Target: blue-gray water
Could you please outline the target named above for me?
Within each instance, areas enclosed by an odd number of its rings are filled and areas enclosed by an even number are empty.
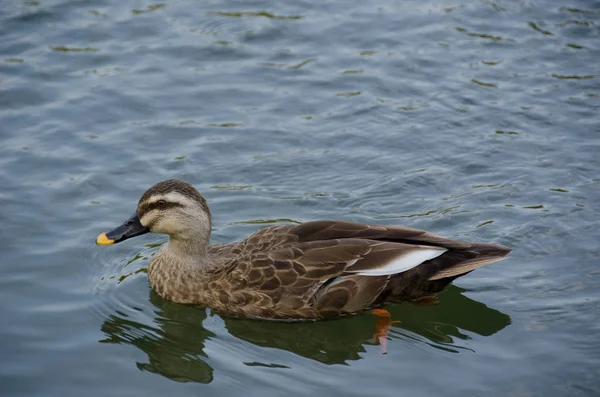
[[[0,20],[0,396],[316,396],[587,396],[600,394],[600,3],[596,1],[314,1],[148,1],[3,1]],[[337,219],[369,223],[404,224],[458,239],[499,243],[514,249],[510,259],[471,272],[441,295],[439,306],[394,305],[388,308],[396,321],[389,335],[387,356],[372,342],[376,318],[370,315],[310,324],[281,324],[223,318],[207,310],[168,303],[151,292],[143,270],[163,236],[148,235],[111,247],[95,247],[94,236],[131,216],[141,192],[157,181],[176,177],[190,181],[208,198],[214,217],[213,242],[234,241],[271,221]]]

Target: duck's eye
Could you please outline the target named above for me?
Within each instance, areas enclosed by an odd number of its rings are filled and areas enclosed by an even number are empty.
[[[166,203],[166,201],[164,200],[158,200],[157,202],[157,206],[160,207],[164,206]]]

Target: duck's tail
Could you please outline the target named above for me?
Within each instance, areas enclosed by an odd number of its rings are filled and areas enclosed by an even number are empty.
[[[465,248],[452,249],[437,257],[427,261],[416,267],[392,278],[389,283],[384,295],[390,300],[413,300],[437,293],[444,289],[447,285],[457,278],[466,274],[482,266],[505,259],[510,254],[511,249],[499,245],[480,243],[474,243]]]
[[[512,250],[506,247],[499,245],[480,243],[473,243],[468,249],[460,250],[450,251],[439,257],[429,261],[432,268],[437,267],[436,271],[429,276],[427,280],[431,281],[449,278],[456,278],[485,265],[505,259],[509,255]]]

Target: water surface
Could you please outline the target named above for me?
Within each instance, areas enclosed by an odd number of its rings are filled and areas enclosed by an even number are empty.
[[[300,395],[590,396],[600,394],[600,282],[598,234],[600,215],[600,3],[591,1],[369,2],[359,1],[295,2],[180,0],[168,2],[70,1],[6,2],[0,12],[0,302],[0,394],[5,396]],[[236,241],[266,224],[328,219],[413,226],[453,238],[502,244],[514,249],[510,259],[478,270],[454,282],[435,306],[391,305],[393,320],[385,356],[373,340],[376,318],[367,314],[337,321],[285,324],[224,318],[208,310],[169,303],[150,291],[144,269],[163,236],[148,235],[111,247],[95,247],[94,236],[128,218],[146,187],[164,178],[186,178],[208,198],[214,217],[213,242]]]

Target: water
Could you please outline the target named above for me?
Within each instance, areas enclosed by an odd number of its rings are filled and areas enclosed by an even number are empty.
[[[5,2],[0,12],[0,318],[0,396],[232,395],[587,396],[600,394],[599,290],[600,150],[600,3],[591,1],[493,2],[300,1],[219,1],[125,2],[106,0]],[[332,219],[414,226],[459,239],[497,243],[514,248],[510,259],[474,271],[443,293],[438,306],[390,305],[394,323],[385,356],[373,341],[376,318],[368,314],[342,320],[303,324],[284,324],[223,318],[207,310],[168,303],[150,291],[144,269],[163,236],[148,235],[111,247],[95,247],[94,236],[128,218],[142,192],[156,181],[175,177],[189,180],[208,198],[214,217],[213,242],[236,241],[269,222]]]

